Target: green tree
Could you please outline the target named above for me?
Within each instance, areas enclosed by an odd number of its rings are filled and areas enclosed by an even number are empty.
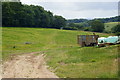
[[[59,29],[62,27],[65,27],[66,25],[66,19],[61,16],[59,16],[55,15],[53,21],[53,27]]]
[[[12,25],[13,19],[12,21],[13,17],[12,19],[13,15],[12,17],[13,12],[11,8],[10,9],[10,5],[7,1],[6,3],[2,3],[2,25],[4,26],[8,26],[8,27]]]
[[[120,32],[120,24],[117,25],[111,29],[113,33],[115,33]]]
[[[81,30],[83,27],[83,25],[74,23],[68,23],[66,27],[74,30]]]
[[[65,26],[66,25],[66,21],[65,18],[64,18],[61,16],[54,16],[52,15],[54,14],[49,11],[44,10],[44,8],[40,6],[28,5],[24,5],[19,2],[3,2],[2,5],[2,14],[3,12],[2,17],[3,22],[2,24],[3,26],[14,27],[37,27],[42,28],[40,27],[45,28],[60,28]]]
[[[97,32],[103,32],[104,28],[104,23],[103,23],[99,20],[95,20],[90,23],[92,31]]]
[[[6,26],[11,27],[12,25],[12,27],[20,25],[20,22],[19,24],[20,20],[19,18],[22,16],[20,16],[22,9],[22,4],[19,2],[4,2],[6,3],[2,3],[2,14],[3,26]]]

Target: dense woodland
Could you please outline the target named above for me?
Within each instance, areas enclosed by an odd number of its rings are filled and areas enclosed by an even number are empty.
[[[65,18],[64,18],[61,16],[56,16],[58,15],[53,16],[53,13],[49,11],[44,10],[44,8],[40,6],[28,5],[24,5],[19,2],[3,2],[2,5],[2,12],[3,12],[2,14],[3,26],[10,27],[33,27],[48,28],[58,28],[58,29],[66,25],[66,21]]]

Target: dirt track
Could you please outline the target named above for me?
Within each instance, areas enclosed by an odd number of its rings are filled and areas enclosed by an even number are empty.
[[[5,78],[58,78],[56,75],[48,70],[44,59],[44,55],[43,54],[41,55],[33,55],[36,53],[29,53],[31,54],[26,54],[17,56],[11,60],[8,61],[3,64],[3,73],[2,77]]]

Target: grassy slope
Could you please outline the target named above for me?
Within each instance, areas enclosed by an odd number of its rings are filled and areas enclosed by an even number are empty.
[[[3,28],[3,35],[2,33],[3,39],[3,43],[2,47],[3,51],[3,58],[6,59],[12,54],[25,53],[33,52],[37,51],[41,51],[48,55],[46,57],[47,63],[55,72],[59,77],[63,77],[82,78],[87,78],[85,77],[92,78],[98,77],[102,78],[113,77],[117,77],[117,62],[115,62],[115,60],[117,56],[117,46],[113,46],[104,48],[88,47],[81,48],[80,46],[75,43],[77,43],[77,39],[76,37],[77,35],[81,35],[92,34],[92,32],[75,31],[59,30],[53,29],[27,28]],[[99,34],[101,36],[109,36],[106,34],[96,33]],[[23,44],[26,42],[30,42],[33,44]],[[13,48],[13,46],[16,46],[16,48]]]
[[[119,23],[117,22],[108,22],[110,23],[105,23],[105,31],[110,32],[111,32],[111,29]]]

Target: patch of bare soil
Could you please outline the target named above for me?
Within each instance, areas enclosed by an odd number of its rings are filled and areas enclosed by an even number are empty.
[[[54,73],[47,69],[46,62],[45,64],[44,56],[43,54],[39,55],[35,56],[37,55],[33,55],[36,53],[28,53],[30,54],[26,54],[17,56],[10,60],[4,63],[3,64],[3,72],[2,77],[5,78],[58,78]]]

